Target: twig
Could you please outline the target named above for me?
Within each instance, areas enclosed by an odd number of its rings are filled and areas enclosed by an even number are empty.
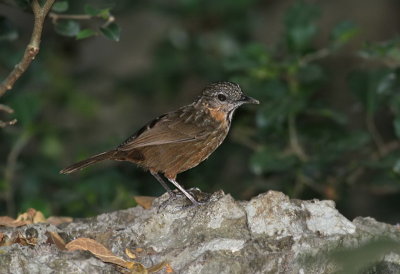
[[[400,148],[400,142],[398,141],[394,141],[383,145],[384,146],[381,153],[377,152],[371,154],[369,158],[369,159],[373,161],[377,161],[381,159],[390,153]],[[346,178],[346,182],[351,185],[352,184],[353,184],[365,173],[367,169],[363,166],[359,166],[349,174]]]
[[[52,12],[50,12],[49,15],[50,19],[51,18],[53,23],[56,24],[58,20],[89,20],[95,18],[100,18],[104,19],[104,18],[100,16],[96,16],[85,14],[60,14]],[[102,27],[106,27],[110,24],[115,21],[115,17],[113,15],[109,14],[109,15],[106,20],[106,21],[102,26]]]
[[[317,51],[306,55],[302,57],[299,61],[300,66],[303,66],[313,61],[327,57],[331,52],[331,49],[327,48],[323,48]]]
[[[308,157],[300,144],[297,133],[295,117],[293,114],[290,114],[288,118],[289,141],[289,143],[292,151],[302,162],[306,162],[308,161]]]
[[[20,154],[25,146],[29,141],[31,136],[28,132],[24,134],[21,134],[15,143],[10,152],[8,156],[4,174],[4,183],[5,187],[4,194],[4,198],[6,202],[7,212],[8,216],[12,216],[17,212],[15,212],[14,189],[14,177],[16,169],[17,159]]]
[[[89,20],[93,18],[93,16],[85,14],[59,14],[52,12],[49,13],[49,18],[51,18],[53,23],[57,23],[58,20],[62,19],[69,20],[67,19],[74,20]]]
[[[3,128],[7,126],[14,125],[17,121],[18,120],[14,119],[13,120],[5,122],[0,120],[0,128]],[[3,111],[11,114],[12,112],[13,114],[14,110],[8,106],[1,104],[0,105],[0,111]]]
[[[366,117],[366,125],[368,130],[371,135],[372,139],[376,146],[379,154],[381,157],[384,153],[385,155],[385,145],[383,140],[377,128],[376,127],[373,116],[372,114],[367,114]]]
[[[0,86],[0,97],[2,97],[7,91],[12,89],[15,83],[27,69],[38,53],[40,44],[42,31],[45,18],[53,4],[56,0],[47,0],[42,7],[37,0],[32,0],[32,8],[34,15],[34,25],[30,41],[25,50],[23,56],[21,60],[1,83]],[[18,120],[14,119],[13,120],[4,122],[0,120],[0,128],[1,128],[15,124]],[[0,105],[0,111],[4,111],[12,114],[13,110],[5,105]]]
[[[47,0],[42,7],[37,0],[32,0],[32,8],[34,15],[34,25],[30,41],[26,48],[23,56],[21,61],[17,64],[7,77],[0,85],[0,97],[4,95],[6,91],[11,90],[14,84],[26,70],[28,68],[32,61],[38,53],[40,44],[44,21],[46,16],[53,4],[55,0]]]
[[[0,105],[0,111],[3,111],[11,114],[12,112],[13,114],[14,110],[8,106],[1,104]]]
[[[13,119],[9,121],[1,121],[0,119],[0,128],[2,128],[13,125],[17,123],[17,119]]]

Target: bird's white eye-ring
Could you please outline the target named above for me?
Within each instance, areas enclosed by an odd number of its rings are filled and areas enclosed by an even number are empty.
[[[226,96],[223,94],[218,94],[218,99],[221,101],[225,101],[226,100]]]

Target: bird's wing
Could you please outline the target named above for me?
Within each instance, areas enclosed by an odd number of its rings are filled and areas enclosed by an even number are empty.
[[[135,134],[129,138],[116,149],[126,151],[135,148],[154,145],[158,145],[174,143],[191,142],[205,137],[207,133],[207,128],[199,127],[192,123],[188,123],[174,113],[169,113],[158,117],[147,124],[143,127]]]

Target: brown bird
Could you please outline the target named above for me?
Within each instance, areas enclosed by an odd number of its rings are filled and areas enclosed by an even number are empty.
[[[72,165],[59,172],[63,174],[68,174],[82,169],[97,162],[105,160],[127,161],[132,162],[148,170],[168,192],[172,198],[174,194],[159,174],[162,174],[174,185],[195,205],[199,204],[175,179],[178,174],[194,167],[206,159],[220,145],[227,135],[230,127],[233,114],[236,109],[243,104],[248,103],[259,104],[258,100],[244,95],[239,85],[231,82],[219,82],[210,84],[204,88],[201,95],[194,102],[175,111],[164,114],[149,122],[115,149],[95,155],[87,159]]]

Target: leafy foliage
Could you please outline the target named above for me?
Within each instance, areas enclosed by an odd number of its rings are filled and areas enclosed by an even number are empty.
[[[117,42],[119,41],[120,37],[120,29],[118,25],[114,23],[112,23],[108,25],[100,28],[101,33],[106,37]]]
[[[72,50],[66,54],[50,44],[38,63],[30,70],[14,92],[4,99],[15,109],[19,123],[17,127],[0,133],[0,155],[8,155],[20,139],[28,140],[18,160],[16,175],[13,180],[18,186],[15,193],[18,210],[34,207],[47,214],[82,216],[132,205],[133,194],[158,195],[163,191],[152,178],[128,165],[90,169],[75,177],[60,176],[57,171],[66,164],[117,145],[144,122],[163,110],[173,109],[195,97],[199,88],[208,82],[228,79],[239,83],[245,92],[261,101],[261,105],[242,109],[235,115],[232,131],[228,139],[208,161],[177,178],[187,186],[195,186],[207,191],[222,189],[244,199],[271,188],[285,191],[293,197],[335,199],[342,208],[351,203],[350,189],[361,188],[370,193],[388,193],[400,196],[400,164],[398,147],[400,135],[399,41],[397,37],[385,42],[370,42],[355,51],[346,47],[363,29],[349,20],[338,22],[329,29],[321,27],[320,19],[326,12],[319,5],[303,1],[294,1],[281,20],[279,38],[274,44],[267,44],[255,34],[262,27],[260,10],[271,8],[268,4],[253,0],[227,1],[123,1],[111,10],[108,2],[96,1],[96,6],[70,0],[57,2],[52,10],[58,14],[82,14],[95,20],[56,19],[55,29],[63,35],[83,39],[100,34],[117,42],[122,32],[110,13],[135,15],[139,11],[151,12],[170,23],[150,52],[147,68],[115,79],[108,73],[110,91],[96,93],[101,87],[82,89],[90,83],[102,85],[100,68],[94,68],[92,72],[67,73],[76,69],[68,67],[69,57],[77,52]],[[1,17],[0,25],[0,60],[2,67],[12,67],[20,51],[11,44],[17,37],[17,31],[6,17]],[[341,90],[332,90],[339,69],[331,67],[330,62],[340,58],[344,51],[355,59],[357,69],[351,69]],[[1,179],[0,189],[7,189],[9,181]],[[10,167],[5,156],[1,158],[5,171]]]
[[[111,13],[111,8],[104,8],[100,9],[88,4],[84,5],[84,14],[63,14],[69,10],[69,1],[58,1],[53,5],[52,9],[55,13],[50,15],[53,19],[55,31],[59,34],[70,37],[74,37],[78,40],[85,39],[100,34],[109,39],[118,42],[120,37],[120,27],[114,22],[115,18]],[[90,19],[96,19],[96,18],[104,21],[104,23],[95,29],[92,27],[88,27],[81,30],[82,21]]]

